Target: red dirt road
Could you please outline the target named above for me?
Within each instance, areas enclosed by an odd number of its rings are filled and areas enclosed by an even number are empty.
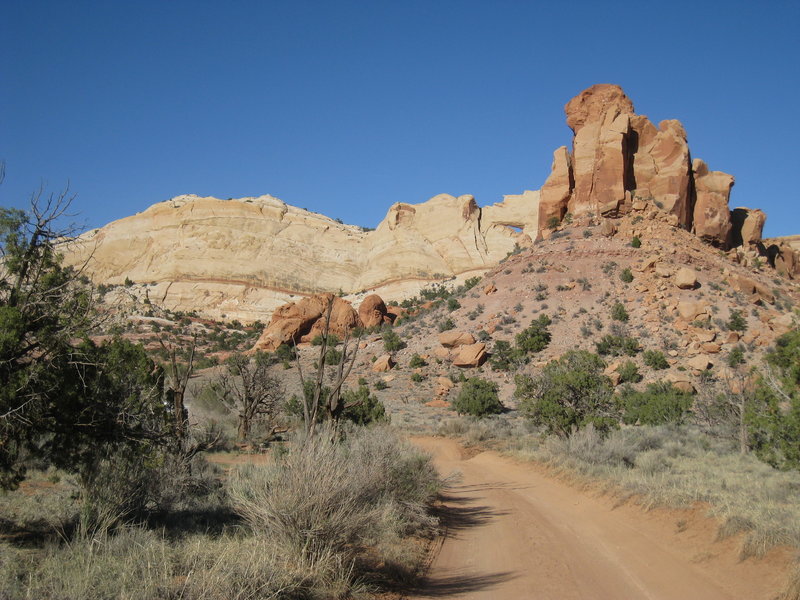
[[[448,533],[433,559],[425,584],[412,598],[600,600],[648,599],[703,600],[766,600],[776,598],[787,578],[789,551],[773,551],[766,559],[739,561],[736,540],[714,543],[714,525],[698,511],[646,511],[634,506],[614,507],[612,499],[579,490],[544,474],[541,469],[487,451],[465,460],[457,441],[439,438],[418,438],[413,441],[433,454],[437,467],[444,476],[458,470],[463,477],[447,491],[443,519]]]

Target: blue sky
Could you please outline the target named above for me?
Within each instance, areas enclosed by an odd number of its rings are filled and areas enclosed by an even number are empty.
[[[564,123],[563,104],[594,82],[618,83],[626,90],[638,111],[656,121],[674,117],[684,122],[693,156],[737,177],[730,206],[760,207],[768,213],[765,235],[800,234],[800,200],[796,180],[800,165],[800,123],[797,104],[800,91],[800,2],[639,2],[405,1],[167,2],[5,0],[0,25],[0,158],[6,162],[6,180],[0,188],[0,204],[22,206],[40,183],[55,192],[69,184],[82,223],[93,228],[184,192],[227,198],[270,193],[289,203],[358,225],[376,226],[393,202],[421,202],[438,193],[473,194],[482,206],[502,200],[502,196],[540,187],[548,174],[554,148],[571,143],[571,133]]]

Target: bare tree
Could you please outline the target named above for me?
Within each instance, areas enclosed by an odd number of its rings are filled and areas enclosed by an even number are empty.
[[[264,354],[256,354],[254,359],[238,353],[231,356],[227,362],[227,369],[221,372],[215,387],[219,398],[228,409],[237,414],[237,436],[240,441],[249,438],[252,425],[259,419],[271,421],[274,417],[285,392],[280,381],[269,373],[269,363]]]
[[[357,355],[360,338],[351,339],[349,329],[345,334],[343,341],[343,347],[338,361],[332,367],[332,383],[329,389],[324,384],[329,349],[333,349],[331,329],[331,319],[334,301],[330,299],[324,314],[324,326],[320,336],[321,340],[314,380],[306,380],[301,365],[299,353],[295,351],[295,357],[303,392],[303,416],[306,435],[305,439],[309,439],[315,435],[321,401],[325,402],[324,408],[326,418],[336,424],[342,413],[347,409],[356,405],[346,405],[342,398],[342,386],[350,374]],[[305,391],[307,381],[313,381],[313,392],[307,395]],[[327,392],[326,398],[322,396]]]
[[[754,372],[741,369],[729,371],[723,378],[719,386],[707,386],[701,389],[695,405],[695,413],[699,422],[711,434],[730,438],[736,441],[741,454],[746,454],[750,449],[750,434],[747,417],[754,409],[757,397]]]
[[[168,400],[174,413],[175,423],[175,436],[179,443],[183,442],[187,436],[188,426],[188,413],[185,407],[185,395],[187,386],[193,370],[197,339],[195,334],[192,340],[187,364],[183,367],[178,361],[176,344],[172,342],[166,343],[163,338],[159,336],[159,343],[169,357],[169,387],[167,391]]]

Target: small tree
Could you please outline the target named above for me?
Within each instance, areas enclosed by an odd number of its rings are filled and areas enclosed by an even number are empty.
[[[601,431],[618,425],[619,412],[612,396],[613,387],[608,377],[603,374],[605,364],[600,357],[584,350],[566,352],[560,359],[548,362],[538,377],[516,376],[517,388],[514,395],[520,400],[520,408],[535,424],[545,426],[548,432],[567,437],[573,430],[591,423]]]
[[[305,433],[305,440],[310,440],[316,433],[320,408],[335,427],[345,409],[352,408],[342,396],[342,386],[349,376],[357,356],[360,338],[356,338],[351,348],[351,342],[349,329],[345,334],[336,364],[330,365],[326,362],[329,350],[329,341],[333,336],[331,329],[331,318],[333,310],[332,298],[327,304],[323,317],[324,321],[314,379],[306,379],[300,361],[299,353],[296,353],[296,362],[301,384],[305,392],[302,400],[303,418]],[[332,366],[331,383],[330,387],[324,385],[327,366]],[[383,334],[386,341],[386,333],[392,333],[399,339],[393,331],[389,330]]]
[[[622,391],[621,396],[624,407],[623,422],[630,424],[657,425],[669,423],[681,423],[687,415],[692,405],[692,398],[690,394],[680,391],[668,382],[655,382],[647,385],[645,391],[638,391],[626,386]]]
[[[497,414],[503,411],[503,406],[498,397],[498,385],[492,382],[478,378],[470,378],[463,385],[456,399],[453,403],[453,407],[460,414],[467,414],[478,417],[481,417],[492,414]]]
[[[551,335],[548,328],[551,323],[551,319],[546,314],[542,314],[537,319],[533,320],[528,328],[517,334],[516,339],[517,347],[525,353],[536,353],[545,349],[549,344],[551,340]]]
[[[233,354],[226,362],[226,368],[218,377],[217,387],[219,399],[229,410],[237,415],[237,439],[242,440],[249,438],[252,426],[257,419],[271,422],[274,418],[284,394],[283,386],[280,381],[269,373],[269,364],[268,355],[258,352],[253,359],[239,353]]]

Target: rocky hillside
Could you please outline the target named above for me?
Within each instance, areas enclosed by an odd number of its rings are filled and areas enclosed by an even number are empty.
[[[421,204],[396,203],[374,231],[339,223],[328,217],[293,207],[271,196],[231,200],[182,195],[82,236],[66,250],[68,263],[84,265],[96,284],[117,285],[127,282],[140,299],[172,310],[191,311],[216,319],[267,320],[276,307],[296,297],[336,291],[357,303],[369,293],[377,292],[386,300],[399,300],[417,293],[428,283],[456,277],[460,281],[491,269],[516,248],[534,245],[562,222],[585,216],[614,218],[649,210],[670,227],[686,230],[713,247],[731,251],[731,257],[747,266],[764,260],[789,279],[800,273],[800,259],[791,239],[765,243],[760,238],[766,216],[761,210],[728,207],[733,176],[712,170],[700,159],[691,159],[686,134],[678,120],[663,121],[657,127],[644,116],[635,114],[632,102],[618,86],[603,84],[585,90],[566,105],[567,124],[573,131],[572,149],[556,149],[551,173],[541,190],[508,196],[500,203],[481,209],[472,196],[439,195]]]

